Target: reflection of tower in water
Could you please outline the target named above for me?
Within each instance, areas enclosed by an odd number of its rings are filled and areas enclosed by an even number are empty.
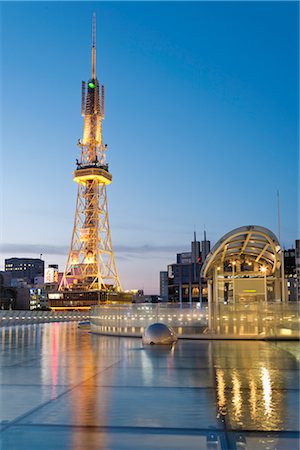
[[[43,330],[41,346],[42,361],[41,372],[41,378],[43,385],[52,385],[51,395],[53,399],[57,396],[57,385],[67,382],[70,387],[77,387],[69,390],[59,399],[67,403],[70,411],[70,424],[77,426],[76,432],[71,434],[71,442],[70,447],[73,450],[81,450],[86,448],[86,443],[88,438],[89,446],[95,448],[107,448],[105,440],[99,443],[99,434],[87,431],[86,426],[94,425],[95,419],[99,423],[106,423],[106,418],[107,412],[104,405],[107,403],[104,398],[107,393],[107,388],[103,396],[102,388],[94,386],[94,376],[101,366],[101,359],[98,358],[101,347],[96,351],[91,345],[90,335],[85,332],[78,332],[77,324],[63,323],[55,323],[43,326]],[[103,399],[103,407],[101,404],[101,399]],[[90,385],[88,380],[93,380]],[[105,436],[104,432],[101,436]]]
[[[72,433],[72,450],[81,450],[86,448],[87,438],[90,448],[107,448],[107,442],[105,433],[101,433],[101,442],[99,439],[99,433],[95,432],[87,431],[86,426],[91,426],[95,425],[95,421],[102,424],[107,422],[105,406],[106,402],[105,396],[107,395],[106,388],[95,387],[95,373],[99,370],[97,358],[97,353],[95,353],[91,347],[90,337],[86,334],[86,338],[81,351],[84,351],[84,365],[80,367],[82,378],[85,381],[81,384],[79,389],[71,397],[72,422],[78,425],[82,425],[82,427],[79,426],[76,433]],[[77,358],[75,365],[78,371],[80,363],[80,358]],[[103,406],[101,404],[102,400]]]

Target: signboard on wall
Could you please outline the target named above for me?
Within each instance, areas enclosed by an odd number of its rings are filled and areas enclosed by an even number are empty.
[[[47,268],[45,269],[45,273],[44,282],[47,283],[57,283],[58,281],[58,270],[54,268]]]
[[[242,278],[240,279],[236,279],[235,282],[235,291],[236,295],[240,296],[247,295],[264,295],[265,291],[264,279],[262,278]]]

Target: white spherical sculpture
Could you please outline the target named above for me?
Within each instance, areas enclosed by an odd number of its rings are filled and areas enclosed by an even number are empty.
[[[162,323],[155,323],[148,326],[145,330],[142,339],[143,344],[147,345],[154,344],[171,344],[177,341],[176,335],[172,328]]]

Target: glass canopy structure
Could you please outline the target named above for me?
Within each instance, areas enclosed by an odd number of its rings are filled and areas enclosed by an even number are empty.
[[[237,302],[246,303],[256,301],[281,301],[282,297],[281,292],[281,270],[282,253],[280,245],[276,236],[269,229],[259,226],[252,225],[240,227],[231,231],[222,237],[211,250],[206,259],[201,271],[201,276],[207,280],[208,284],[208,303],[212,302],[216,303],[220,302],[233,304]]]

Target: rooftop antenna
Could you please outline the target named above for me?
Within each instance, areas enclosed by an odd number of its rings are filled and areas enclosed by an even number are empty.
[[[206,227],[204,223],[204,241],[206,241]]]
[[[92,18],[92,79],[94,80],[96,77],[96,14],[94,11]]]
[[[279,191],[277,188],[277,209],[278,229],[278,240],[281,247],[281,282],[282,294],[281,292],[282,298],[282,302],[285,302],[285,284],[284,265],[284,251],[283,247],[281,243],[281,235],[280,231],[281,226],[280,213],[280,202]]]
[[[281,239],[280,232],[280,203],[279,190],[277,190],[277,214],[278,230],[278,236],[279,244]]]

